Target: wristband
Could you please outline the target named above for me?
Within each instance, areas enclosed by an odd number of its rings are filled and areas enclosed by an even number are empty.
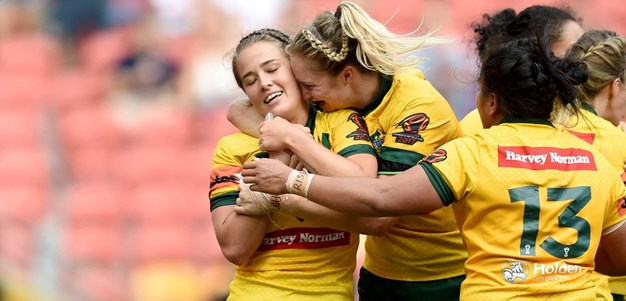
[[[309,174],[307,170],[305,169],[299,171],[293,170],[288,177],[286,184],[287,191],[290,193],[297,194],[306,198],[307,198],[309,188],[313,178],[314,174]]]

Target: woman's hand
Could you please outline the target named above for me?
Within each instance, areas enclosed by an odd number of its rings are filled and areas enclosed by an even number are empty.
[[[297,124],[293,124],[286,120],[280,117],[276,117],[272,119],[264,121],[259,128],[260,135],[259,144],[260,149],[264,151],[276,151],[289,149],[290,143],[292,143],[298,139],[306,139],[307,137],[312,138],[309,128]]]
[[[256,160],[244,163],[244,170],[240,173],[242,174],[244,183],[252,185],[248,188],[253,191],[260,191],[276,195],[282,194],[287,192],[286,186],[286,182],[290,174],[294,170],[278,160],[268,159],[256,159]]]
[[[255,216],[258,215],[265,215],[277,210],[280,210],[281,202],[280,196],[275,196],[261,192],[251,191],[249,188],[249,184],[240,183],[238,186],[239,190],[239,198],[237,198],[237,206],[234,207],[234,211],[238,214]]]

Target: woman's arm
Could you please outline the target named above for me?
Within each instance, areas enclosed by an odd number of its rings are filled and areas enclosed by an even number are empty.
[[[242,132],[255,137],[259,137],[259,132],[258,128],[261,123],[264,119],[264,117],[259,115],[252,106],[244,104],[244,101],[240,101],[236,100],[230,106],[227,113],[227,120],[236,127]]]
[[[332,210],[310,201],[300,196],[293,194],[286,194],[278,196],[268,195],[263,193],[250,191],[247,184],[240,184],[241,193],[237,201],[237,205],[233,210],[238,214],[256,216],[262,216],[274,211],[280,210],[293,216],[332,228],[345,231],[354,232],[370,235],[384,235],[394,225],[398,218],[394,217],[385,217],[377,218],[361,217]],[[266,196],[258,196],[262,194]]]
[[[342,176],[364,176],[375,177],[377,172],[377,162],[375,156],[371,154],[356,154],[345,158],[328,149],[311,137],[311,135],[302,130],[300,125],[292,124],[283,118],[275,117],[274,119],[263,122],[259,129],[261,135],[260,142],[261,149],[265,151],[269,151],[289,149],[305,166],[311,172],[327,175]]]
[[[251,184],[250,189],[254,191],[261,191],[273,194],[294,193],[307,197],[308,199],[321,205],[338,211],[365,216],[401,216],[433,211],[444,206],[439,196],[422,167],[418,165],[408,170],[393,176],[381,178],[349,177],[328,177],[316,175],[312,177],[292,169],[278,161],[269,159],[261,159],[245,163],[242,174],[246,183]],[[291,172],[298,173],[295,177]],[[291,175],[291,181],[287,182]],[[287,191],[287,185],[291,191]]]
[[[595,270],[603,274],[613,276],[621,276],[626,275],[626,238],[626,226],[622,223],[617,229],[610,233],[602,236],[600,240],[600,244],[595,259]]]
[[[335,229],[352,232],[357,232],[363,234],[379,236],[385,235],[390,228],[397,222],[398,217],[378,217],[380,218],[365,217],[339,212],[312,202],[305,198],[297,195],[291,194],[281,198],[282,210],[294,216],[328,226]]]
[[[239,215],[233,209],[234,205],[230,205],[215,208],[211,214],[215,233],[223,254],[231,262],[236,265],[245,265],[261,244],[270,222],[268,215],[253,216]]]

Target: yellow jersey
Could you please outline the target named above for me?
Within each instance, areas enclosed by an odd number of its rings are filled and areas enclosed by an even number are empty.
[[[557,300],[604,300],[610,297],[605,277],[594,275],[594,258],[602,234],[626,221],[626,189],[608,161],[590,145],[543,120],[517,120],[507,119],[499,125],[478,132],[472,136],[457,139],[445,145],[420,162],[444,203],[451,204],[469,253],[466,269],[467,277],[461,288],[461,300],[543,300],[550,298]]]
[[[483,127],[481,119],[479,113],[477,109],[473,109],[475,110],[470,111],[460,122],[461,127],[465,135],[472,135],[478,131],[483,129]]]
[[[358,246],[359,234],[328,228],[278,211],[271,214],[273,223],[267,230],[263,241],[246,265],[237,266],[234,279],[230,286],[229,300],[331,300],[344,301],[353,300],[353,273],[356,263],[356,253]],[[211,210],[223,206],[234,206],[238,195],[237,178],[236,174],[241,171],[244,163],[252,160],[256,157],[266,157],[267,153],[261,152],[258,147],[258,139],[241,133],[225,136],[218,142],[213,159],[210,196]],[[329,113],[317,112],[314,108],[310,108],[309,118],[306,126],[310,128],[316,140],[344,157],[362,153],[375,154],[356,112],[345,110]]]
[[[579,115],[575,115],[571,117],[566,125],[560,125],[571,133],[589,143],[602,153],[622,176],[623,181],[626,182],[626,172],[624,172],[624,161],[626,158],[626,133],[608,121],[598,116],[592,106],[588,104],[584,104],[581,109]],[[612,292],[617,294],[626,295],[626,277],[611,277],[609,281]]]
[[[438,147],[451,140],[463,135],[453,111],[445,99],[424,77],[418,70],[398,76],[391,79],[384,77],[380,94],[375,102],[360,112],[367,125],[372,143],[379,157],[379,174],[384,175],[396,174],[416,165],[418,161]],[[463,267],[467,255],[451,209],[446,207],[428,214],[404,216],[383,236],[367,236],[365,244],[366,251],[363,266],[369,271],[382,278],[406,281],[426,281],[444,279],[463,275]]]

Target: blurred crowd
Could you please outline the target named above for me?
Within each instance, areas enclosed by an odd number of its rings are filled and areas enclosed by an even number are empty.
[[[291,35],[323,10],[333,10],[339,0],[0,0],[0,300],[134,300],[138,301],[169,300],[196,301],[220,300],[226,295],[233,267],[223,258],[213,232],[207,195],[212,151],[218,138],[236,131],[226,120],[226,111],[231,101],[242,96],[232,77],[228,54],[244,34],[261,27],[278,27]],[[468,39],[470,22],[479,21],[482,13],[513,5],[509,1],[437,0],[363,0],[364,6],[380,21],[389,20],[389,29],[408,34],[422,23],[421,32],[433,30],[456,39],[449,44],[417,54],[428,58],[422,67],[427,77],[449,101],[459,119],[474,107],[476,63]],[[617,1],[572,1],[571,6],[583,19],[586,28],[609,28],[625,35],[626,7]],[[517,1],[512,7],[522,8],[535,3],[556,4],[548,1]],[[593,7],[594,15],[583,15]]]

